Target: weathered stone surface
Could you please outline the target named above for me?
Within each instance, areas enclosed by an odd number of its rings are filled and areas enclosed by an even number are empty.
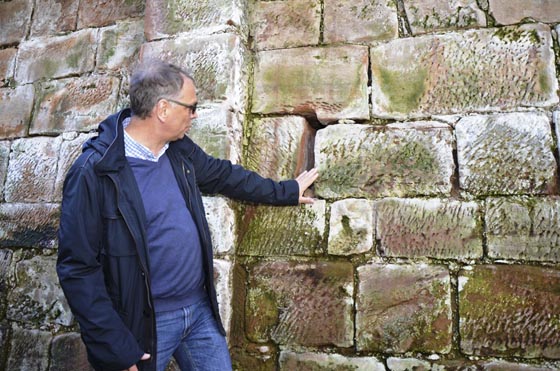
[[[33,107],[34,91],[32,86],[29,85],[25,86],[19,86],[14,89],[8,88],[0,89],[0,112],[3,112],[0,116],[0,138],[10,138],[23,136],[27,134],[28,127]]]
[[[42,37],[42,36],[59,34],[75,30],[76,26],[78,11],[79,0],[37,0],[35,3],[35,10],[31,27],[31,37]]]
[[[371,49],[372,91],[373,117],[402,119],[416,117],[426,117],[433,114],[450,114],[465,111],[493,111],[524,106],[547,107],[556,104],[559,100],[556,94],[558,83],[555,77],[554,56],[550,31],[547,25],[527,24],[521,26],[469,31],[395,40]]]
[[[8,339],[10,329],[9,326],[5,323],[0,323],[0,364],[4,365],[6,364],[7,356]]]
[[[9,48],[5,49],[0,49],[0,87],[6,86],[14,76],[15,63],[17,50],[16,48]]]
[[[325,212],[326,204],[324,200],[317,200],[314,204],[308,205],[281,207],[275,206],[248,206],[242,221],[238,254],[258,256],[315,255],[324,252],[325,238]]]
[[[398,37],[398,26],[397,9],[394,2],[386,1],[378,1],[362,0],[349,2],[344,0],[324,0],[324,39],[326,43],[350,42],[357,43],[365,43],[370,44],[374,42],[391,40]]]
[[[230,350],[232,357],[233,370],[247,370],[270,371],[278,371],[278,364],[277,366],[278,357],[274,347],[271,347],[267,345],[249,343],[242,349],[238,347],[234,347]]]
[[[132,62],[136,60],[137,55],[144,40],[143,28],[145,23],[141,20],[132,20],[119,22],[115,25],[101,29],[99,33],[99,43],[96,60],[98,69],[103,70],[116,70],[128,68]]]
[[[69,326],[72,322],[73,317],[62,291],[58,283],[58,279],[55,268],[57,256],[44,256],[38,255],[29,260],[22,260],[16,264],[15,280],[16,284],[15,288],[8,294],[8,303],[7,318],[11,320],[27,322],[38,322],[42,324],[50,324],[54,323]]]
[[[78,29],[90,27],[98,27],[108,25],[118,20],[135,17],[140,17],[144,15],[145,1],[143,0],[106,0],[102,1],[80,1],[80,4],[78,14]]]
[[[238,147],[235,141],[234,131],[238,125],[235,115],[222,105],[213,105],[204,107],[197,108],[197,118],[187,135],[207,153],[216,158],[228,159],[234,161],[238,160]]]
[[[351,263],[339,262],[325,262],[303,263],[280,261],[260,263],[251,270],[246,305],[246,329],[250,340],[261,343],[271,340],[279,344],[300,345],[306,346],[333,345],[341,347],[350,347],[353,343],[353,322],[352,307],[353,285],[353,269]]]
[[[59,204],[3,203],[0,206],[0,247],[54,248],[56,244],[56,233],[58,228],[59,216]]]
[[[417,359],[411,358],[402,358],[388,357],[387,362],[388,370],[393,371],[407,371],[411,370],[420,371],[425,371],[432,370],[431,366],[429,362]]]
[[[329,126],[317,132],[315,144],[315,161],[321,175],[315,183],[315,191],[320,197],[331,198],[362,197],[370,198],[387,196],[448,195],[452,188],[451,178],[455,169],[452,152],[453,138],[449,125],[433,122],[422,122],[406,124],[392,124],[382,127],[346,124]]]
[[[374,246],[375,230],[373,206],[373,202],[362,199],[347,199],[335,202],[331,205],[330,218],[330,224],[328,242],[328,253],[334,255],[347,255],[363,253],[371,250]]]
[[[258,50],[269,49],[278,49],[302,46],[315,45],[319,44],[321,17],[321,4],[319,0],[291,0],[289,1],[254,1],[249,10],[251,35],[253,35],[255,45]]]
[[[28,330],[15,327],[12,330],[12,335],[10,351],[7,362],[7,370],[23,370],[46,371],[48,366],[48,361],[49,343],[51,342],[52,336],[49,332],[36,330]]]
[[[0,250],[0,282],[6,279],[8,274],[8,272],[12,259],[13,254],[11,250],[1,249]]]
[[[538,22],[551,23],[555,23],[560,22],[560,2],[553,0],[489,0],[490,12],[498,24],[507,25],[519,23],[526,19],[530,19]]]
[[[230,333],[230,328],[232,313],[232,264],[230,261],[219,259],[214,259],[214,279],[222,323],[227,333]]]
[[[8,168],[8,164],[10,153],[10,149],[11,143],[8,141],[0,141],[0,195],[2,195],[1,199],[3,199],[4,185],[4,181],[6,178]]]
[[[459,305],[461,349],[464,354],[506,356],[517,356],[531,358],[542,357],[560,360],[560,294],[558,290],[560,286],[560,271],[542,267],[511,265],[513,266],[487,265],[474,267],[474,269],[461,271],[459,275]]]
[[[289,351],[283,351],[280,355],[280,370],[289,371],[297,370],[303,371],[327,370],[332,371],[347,370],[366,371],[385,371],[384,364],[374,357],[347,357],[337,354],[315,353],[296,353]]]
[[[227,199],[219,197],[203,197],[203,204],[210,231],[213,246],[214,254],[223,254],[232,253],[235,245],[236,237],[236,227],[235,214],[230,203]]]
[[[365,46],[343,46],[316,48],[312,47],[265,51],[258,53],[256,58],[252,113],[281,113],[316,116],[319,121],[327,123],[341,119],[369,119],[367,84],[368,80],[367,68],[368,64],[368,52]]]
[[[76,333],[68,333],[54,337],[51,348],[51,362],[50,369],[60,371],[72,371],[76,370],[93,371],[87,359],[86,349],[81,339],[80,334]]]
[[[385,256],[406,257],[412,258],[419,257],[430,257],[444,259],[466,259],[481,258],[483,254],[482,239],[482,223],[478,215],[479,211],[478,205],[474,202],[463,202],[451,200],[433,199],[426,200],[420,199],[403,199],[389,198],[375,202],[374,206],[377,218],[377,237],[380,241],[379,251]]]
[[[556,176],[557,172],[557,166],[552,150],[553,142],[549,120],[545,114],[539,113],[510,113],[506,114],[468,116],[460,120],[456,126],[456,132],[460,188],[470,193],[481,195],[486,194],[554,194],[557,188]]]
[[[72,78],[52,81],[40,84],[36,95],[35,114],[29,130],[31,134],[43,134],[60,133],[66,131],[86,131],[96,128],[103,119],[114,112],[120,83],[117,78],[103,75],[92,75],[84,78]]]
[[[432,362],[411,358],[401,358],[389,357],[387,361],[388,370],[393,371],[408,371],[412,370],[417,371],[469,371],[473,370],[490,371],[551,371],[557,368],[551,365],[547,366],[532,365],[520,363],[515,363],[503,361],[476,361],[465,359],[460,359],[444,360]]]
[[[476,0],[447,0],[443,1],[425,0],[403,0],[406,13],[411,29],[414,34],[450,29],[457,29],[475,27],[484,27],[486,24],[486,15],[479,7]]]
[[[97,30],[88,29],[73,33],[69,35],[46,38],[38,38],[27,41],[20,44],[17,60],[17,65],[15,78],[18,83],[29,83],[40,79],[49,78],[58,78],[76,74],[81,74],[93,70],[97,40]]]
[[[160,39],[180,33],[194,31],[208,34],[227,31],[233,26],[243,26],[245,22],[242,5],[243,3],[233,0],[210,0],[202,2],[194,0],[146,0],[145,19],[145,33],[148,40]]]
[[[310,160],[309,155],[312,150],[314,131],[303,117],[296,116],[286,116],[282,117],[276,117],[255,119],[249,129],[245,134],[248,143],[245,164],[248,169],[255,171],[263,176],[279,180],[290,179],[295,177],[310,166]]]
[[[43,137],[16,139],[12,144],[7,176],[4,190],[5,200],[8,202],[49,202],[53,200],[56,171],[55,171],[58,160],[58,153],[62,139],[59,137],[55,138]]]
[[[409,351],[415,351],[447,353],[451,350],[452,332],[452,322],[450,296],[450,278],[447,269],[441,266],[380,264],[373,263],[358,268],[359,285],[357,299],[356,330],[357,348],[361,351],[374,351],[394,353],[403,353]]]
[[[0,1],[0,45],[5,45],[17,43],[23,40],[26,34],[30,21],[32,10],[33,2],[25,0]]]
[[[487,198],[485,219],[488,248],[488,254],[491,258],[508,259],[516,259],[560,262],[560,198]]]

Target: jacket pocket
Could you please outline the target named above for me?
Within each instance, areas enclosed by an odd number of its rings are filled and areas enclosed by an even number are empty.
[[[103,225],[104,231],[103,235],[104,249],[105,253],[110,257],[120,257],[135,256],[137,252],[133,239],[130,234],[122,215],[116,213],[111,215],[103,214]]]

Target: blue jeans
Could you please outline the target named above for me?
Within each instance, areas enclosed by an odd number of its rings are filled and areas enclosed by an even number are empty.
[[[172,355],[182,371],[200,370],[209,371],[226,371],[232,369],[229,352],[226,340],[219,330],[208,299],[206,298],[200,302],[176,310],[156,313],[157,349],[157,371],[164,371]]]

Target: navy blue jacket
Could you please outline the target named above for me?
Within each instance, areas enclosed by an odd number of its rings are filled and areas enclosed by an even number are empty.
[[[80,326],[83,341],[86,345],[89,360],[96,370],[123,370],[137,362],[140,370],[155,370],[156,347],[155,318],[150,289],[149,257],[145,233],[145,214],[141,197],[132,171],[125,156],[122,121],[132,113],[127,109],[109,117],[99,125],[99,135],[89,140],[84,146],[83,152],[70,169],[65,180],[61,210],[57,271],[61,285],[70,306]],[[294,180],[275,182],[227,161],[211,157],[185,135],[183,139],[170,143],[167,153],[186,204],[194,219],[200,236],[204,265],[205,285],[213,310],[223,334],[213,279],[213,257],[211,240],[200,193],[213,194],[219,193],[239,200],[278,205],[297,205],[299,195],[298,183]],[[149,353],[152,357],[150,361],[138,362],[143,353]]]

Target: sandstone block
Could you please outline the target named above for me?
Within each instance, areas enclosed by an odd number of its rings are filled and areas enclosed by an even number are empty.
[[[404,0],[404,5],[407,17],[413,34],[419,34],[434,31],[475,27],[482,27],[486,26],[486,15],[479,7],[476,0],[448,0],[444,1],[424,0]]]
[[[456,132],[460,187],[470,193],[479,195],[488,194],[553,194],[557,188],[557,167],[552,150],[553,142],[549,119],[544,113],[510,113],[506,114],[468,116],[460,120],[456,126]]]
[[[489,0],[490,12],[498,23],[504,25],[508,25],[522,22],[523,20],[530,19],[534,21],[546,23],[555,23],[560,22],[560,5],[559,1],[549,0]]]
[[[16,140],[12,144],[7,176],[4,190],[5,200],[8,202],[49,202],[53,200],[56,174],[56,167],[58,160],[58,154],[61,142],[61,138],[37,137],[32,138],[24,138]]]
[[[281,261],[260,263],[251,270],[246,302],[246,324],[247,334],[250,340],[261,343],[271,340],[279,344],[309,346],[332,345],[340,347],[348,347],[353,345],[353,317],[352,313],[353,269],[351,263],[339,262],[326,262],[304,263]]]
[[[393,371],[423,370],[421,371],[425,371],[432,370],[430,362],[412,358],[404,358],[388,357],[387,362],[388,370]]]
[[[359,351],[372,351],[394,353],[402,353],[410,351],[447,353],[451,350],[452,334],[452,321],[450,297],[450,278],[447,269],[441,266],[429,266],[425,264],[411,265],[379,264],[373,263],[358,268],[359,285],[356,308],[356,331],[357,347]]]
[[[9,48],[5,49],[0,49],[0,88],[9,84],[9,83],[13,78],[14,74],[15,64],[17,49],[15,48]]]
[[[227,159],[236,162],[239,158],[239,149],[236,140],[236,130],[242,125],[237,120],[235,114],[222,105],[211,105],[197,109],[197,118],[187,135],[207,153],[214,157],[218,158]]]
[[[12,330],[12,336],[10,350],[7,362],[7,370],[24,370],[47,371],[49,346],[52,336],[49,332],[37,330],[28,330],[15,327]]]
[[[10,153],[10,149],[11,143],[8,141],[0,141],[0,177],[3,181],[0,182],[0,195],[4,195],[4,180],[6,179],[6,175],[8,170],[8,164]],[[4,199],[1,196],[0,199]]]
[[[314,116],[324,124],[341,119],[369,119],[367,84],[368,51],[364,46],[342,46],[318,48],[312,47],[265,51],[258,53],[256,57],[252,112],[266,114],[273,113],[294,114],[306,116]]]
[[[330,224],[328,242],[328,253],[334,255],[347,255],[363,253],[371,250],[374,246],[375,230],[373,206],[373,202],[362,199],[346,199],[340,201],[334,202],[331,206]]]
[[[429,257],[443,259],[468,259],[481,258],[483,254],[482,239],[482,223],[478,215],[479,211],[478,205],[474,202],[463,202],[450,200],[434,199],[425,200],[419,199],[403,199],[390,198],[375,202],[374,206],[377,218],[377,237],[380,241],[379,249],[383,255],[388,256],[416,258],[417,257]]]
[[[285,116],[283,117],[275,117],[255,119],[249,129],[245,134],[247,141],[246,167],[264,176],[279,180],[290,179],[295,177],[310,166],[309,154],[312,149],[314,131],[304,118],[296,116]]]
[[[515,356],[530,358],[543,357],[553,359],[560,359],[560,328],[559,324],[560,302],[560,294],[557,289],[560,285],[560,270],[541,267],[512,265],[488,265],[475,267],[471,270],[462,270],[459,275],[459,305],[461,349],[465,354],[474,355]]]
[[[31,27],[31,37],[42,37],[42,36],[59,34],[72,31],[75,31],[76,27],[78,12],[79,0],[39,0],[35,2],[35,10]]]
[[[93,75],[88,77],[63,79],[40,83],[36,94],[35,113],[30,129],[30,134],[44,134],[61,133],[65,131],[87,131],[96,128],[103,119],[114,112],[116,105],[119,86],[119,80],[114,77],[99,75]]]
[[[476,361],[465,359],[457,359],[434,361],[430,362],[411,358],[399,358],[391,357],[387,359],[388,370],[393,371],[408,371],[412,370],[425,371],[431,370],[435,371],[452,370],[456,371],[463,370],[500,371],[551,371],[556,368],[551,365],[546,366],[532,365],[527,364],[502,361]]]
[[[21,42],[25,37],[31,18],[33,2],[25,0],[0,1],[0,45],[8,45]]]
[[[268,2],[266,1],[254,1],[250,9],[250,29],[254,39],[255,45],[258,50],[269,49],[282,49],[301,46],[316,45],[319,43],[321,18],[321,5],[319,0],[291,0],[287,1]]]
[[[19,86],[14,89],[8,88],[4,88],[0,89],[0,111],[3,113],[0,116],[0,138],[7,138],[20,137],[27,134],[28,128],[33,106],[34,94],[33,86],[28,85],[26,86]]]
[[[240,236],[239,254],[257,256],[316,255],[324,251],[325,239],[325,213],[326,204],[324,200],[318,200],[310,205],[284,207],[272,206],[248,206],[242,221]]]
[[[140,20],[133,20],[119,22],[115,25],[101,29],[99,33],[99,46],[97,50],[97,68],[101,70],[121,70],[129,67],[132,61],[136,60],[137,55],[144,40],[144,36],[143,32],[144,22]]]
[[[398,26],[397,9],[395,3],[384,1],[374,1],[362,0],[349,2],[342,0],[326,0],[324,3],[324,39],[326,43],[336,43],[340,42],[361,43],[369,44],[380,41],[387,41],[398,37]]]
[[[235,212],[231,206],[231,202],[224,198],[218,197],[203,197],[203,205],[205,210],[206,216],[210,230],[214,253],[215,254],[223,254],[232,253],[235,245],[236,237],[236,227]]]
[[[369,371],[385,371],[384,364],[374,357],[348,357],[337,354],[315,353],[297,353],[289,351],[283,351],[280,355],[280,371],[291,371],[295,370],[302,371],[327,370],[331,371],[344,370]]]
[[[87,355],[85,346],[81,339],[80,334],[76,333],[68,333],[54,337],[51,348],[51,364],[50,369],[60,371],[72,371],[76,370],[93,371],[87,359]]]
[[[372,93],[373,117],[405,119],[416,117],[425,117],[435,114],[450,114],[468,111],[492,111],[510,109],[522,106],[549,107],[559,102],[556,92],[559,84],[555,77],[554,55],[550,30],[547,25],[527,24],[521,26],[496,29],[473,30],[464,32],[399,39],[371,48]]]
[[[315,161],[321,175],[315,183],[315,190],[318,196],[331,199],[336,198],[359,197],[371,198],[388,196],[449,195],[452,188],[451,178],[455,168],[452,151],[453,145],[453,135],[448,125],[434,122],[422,122],[415,124],[392,124],[382,127],[349,124],[329,126],[317,132],[315,144]]]
[[[0,364],[5,365],[7,360],[6,358],[7,356],[7,349],[9,342],[8,340],[10,328],[6,323],[0,323]]]
[[[214,278],[221,319],[226,331],[229,335],[232,313],[232,263],[228,261],[220,259],[214,259]]]
[[[88,29],[73,33],[68,35],[48,38],[39,38],[24,42],[20,44],[17,60],[16,76],[15,76],[17,83],[29,83],[40,79],[49,78],[58,78],[78,74],[82,74],[93,70],[97,40],[97,30]]]
[[[59,206],[56,204],[2,203],[0,206],[0,246],[5,247],[52,248],[56,247],[56,235],[58,227],[59,217]]]
[[[145,7],[145,0],[105,0],[101,2],[97,1],[80,1],[80,4],[78,12],[78,29],[90,27],[96,27],[105,26],[113,23],[118,20],[143,16]]]

